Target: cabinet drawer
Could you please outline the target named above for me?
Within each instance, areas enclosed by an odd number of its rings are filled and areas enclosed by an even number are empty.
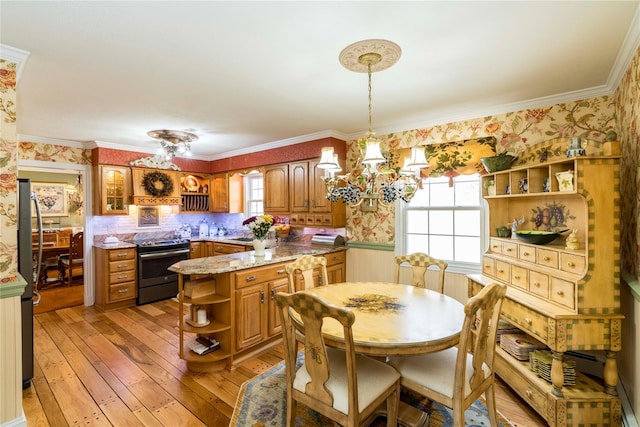
[[[508,321],[521,329],[525,332],[534,336],[543,342],[547,344],[548,334],[548,318],[510,299],[506,298],[503,303],[502,314]]]
[[[494,277],[496,276],[495,261],[493,258],[483,257],[482,266],[482,268],[483,274]]]
[[[508,379],[509,386],[515,391],[531,406],[542,416],[546,418],[548,415],[548,405],[545,391],[540,389],[514,368],[509,362],[511,356],[496,352],[495,364],[498,375],[505,379]]]
[[[496,260],[496,277],[501,280],[507,283],[509,283],[511,278],[510,276],[511,266],[509,263],[502,261]]]
[[[109,272],[112,273],[123,271],[131,270],[135,270],[136,266],[136,259],[124,259],[122,260],[112,261],[108,263]]]
[[[114,302],[134,298],[136,297],[136,282],[128,282],[109,286],[109,298],[110,302]]]
[[[515,286],[519,287],[523,289],[527,289],[528,277],[528,270],[524,268],[517,266],[513,265],[511,268],[511,284]]]
[[[551,250],[541,249],[537,249],[537,259],[539,264],[542,265],[553,268],[558,268],[558,252]]]
[[[346,261],[346,252],[344,251],[339,251],[341,252],[330,253],[323,256],[327,259],[327,266],[330,266],[338,264],[345,263]]]
[[[555,302],[565,306],[571,309],[575,309],[575,302],[574,283],[552,277],[551,280],[550,299]]]
[[[127,259],[136,259],[136,248],[130,248],[128,249],[116,249],[108,251],[108,260],[113,261]]]
[[[258,268],[253,268],[248,270],[235,273],[236,281],[236,287],[240,288],[277,279],[283,277],[287,277],[285,267],[282,263],[277,265]]]
[[[549,298],[549,277],[545,274],[539,273],[534,271],[530,271],[529,275],[530,279],[529,286],[529,291],[537,295],[545,298]]]
[[[562,253],[560,256],[560,269],[567,272],[579,274],[583,273],[585,269],[586,265],[586,260],[584,256],[569,254]]]
[[[109,284],[114,284],[121,283],[129,281],[136,281],[136,272],[133,270],[129,270],[127,271],[115,272],[109,274]]]
[[[517,258],[518,256],[518,244],[514,242],[502,242],[502,254],[508,256],[508,257]]]
[[[245,246],[243,245],[223,244],[218,243],[214,243],[213,247],[214,251],[214,254],[230,254],[234,253],[245,252]]]
[[[489,250],[490,252],[499,254],[502,253],[502,241],[494,238],[490,238]]]
[[[519,245],[519,254],[518,256],[521,260],[533,263],[537,262],[536,261],[536,249],[526,245]]]

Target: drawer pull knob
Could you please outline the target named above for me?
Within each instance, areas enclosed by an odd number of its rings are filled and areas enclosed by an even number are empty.
[[[119,268],[126,268],[127,266],[127,264],[120,264],[116,267]]]
[[[245,279],[247,282],[251,281],[255,281],[257,278],[257,276],[249,276]]]
[[[564,296],[564,292],[560,290],[558,292],[557,290],[557,295],[561,297]]]
[[[118,293],[122,294],[128,292],[128,288],[124,288],[126,289],[121,289],[117,291]]]
[[[532,320],[530,318],[526,318],[524,319],[525,323],[528,323],[526,324],[530,325],[532,324]]]
[[[498,245],[493,245],[492,247],[493,249],[497,249],[498,247]]]
[[[128,275],[120,275],[119,274],[118,279],[124,279],[128,277]]]
[[[550,261],[550,257],[545,256],[544,258],[543,256],[543,260],[546,261]]]
[[[540,287],[540,283],[539,282],[535,282],[532,284],[536,287]]]
[[[575,267],[575,264],[572,262],[567,262],[567,266],[569,267],[573,267],[571,268]]]
[[[127,253],[118,253],[117,256],[120,257],[126,257],[127,255]]]
[[[280,269],[281,270],[277,270],[276,274],[277,272],[278,275],[283,274],[287,271],[284,269]]]
[[[527,252],[523,252],[523,256],[526,257],[530,256],[531,255]]]
[[[520,280],[521,277],[519,275],[515,275],[517,276],[514,276],[515,281],[516,280]]]
[[[531,389],[527,389],[526,391],[526,395],[528,398],[532,398],[533,393],[532,393]]]

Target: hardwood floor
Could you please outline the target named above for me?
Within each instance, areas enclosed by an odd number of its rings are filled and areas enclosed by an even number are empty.
[[[31,386],[23,392],[23,406],[28,426],[73,426],[83,424],[125,426],[228,426],[241,384],[283,360],[282,349],[279,347],[244,363],[233,372],[225,371],[206,374],[190,373],[178,356],[177,302],[167,300],[151,304],[103,313],[92,307],[79,306],[61,309],[36,315],[34,323],[35,355],[35,375]],[[546,423],[509,391],[503,384],[499,384],[496,395],[498,408],[517,427],[546,426]]]

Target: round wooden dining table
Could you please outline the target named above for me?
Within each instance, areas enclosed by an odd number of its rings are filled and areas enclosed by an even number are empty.
[[[374,356],[412,355],[439,351],[454,346],[458,343],[464,318],[464,305],[452,298],[432,290],[401,284],[381,282],[346,282],[316,287],[302,292],[312,293],[336,305],[349,307],[355,314],[355,321],[352,327],[355,349],[357,353]],[[344,348],[343,326],[333,319],[325,317],[322,330],[326,345],[339,348]]]

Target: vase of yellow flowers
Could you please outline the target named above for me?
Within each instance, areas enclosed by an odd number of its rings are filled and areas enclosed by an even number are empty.
[[[265,256],[266,240],[267,235],[274,222],[274,218],[270,215],[259,215],[248,218],[242,223],[249,228],[253,235],[254,256]]]

